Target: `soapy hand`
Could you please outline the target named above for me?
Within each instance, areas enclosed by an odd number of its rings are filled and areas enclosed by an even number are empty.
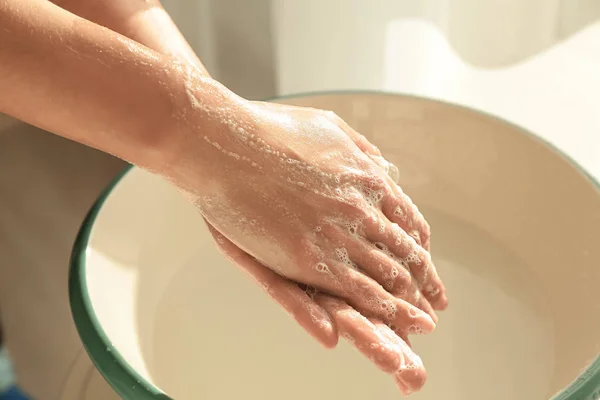
[[[426,371],[408,344],[408,335],[433,331],[436,318],[433,309],[443,309],[446,305],[444,289],[428,254],[429,227],[417,209],[388,175],[389,165],[368,141],[353,131],[334,114],[313,109],[243,101],[234,106],[219,106],[209,111],[222,123],[219,134],[208,136],[199,131],[197,139],[211,152],[203,152],[211,178],[199,187],[193,170],[179,170],[177,182],[191,197],[208,221],[220,247],[233,261],[254,276],[268,293],[294,316],[300,324],[327,346],[335,345],[338,334],[347,338],[386,372],[394,373],[401,389],[406,393],[419,389],[424,381]],[[188,165],[187,159],[196,157],[193,152],[183,157],[181,165]],[[191,91],[191,103],[199,107]]]
[[[192,196],[205,217],[215,229],[264,265],[288,279],[310,285],[344,299],[364,313],[375,316],[398,328],[429,331],[434,327],[430,317],[418,309],[444,308],[446,301],[443,286],[427,252],[422,245],[429,242],[429,227],[416,208],[387,174],[353,142],[331,113],[306,108],[288,107],[283,113],[281,107],[259,102],[243,102],[238,110],[223,108],[214,110],[224,122],[218,135],[207,136],[200,132],[198,139],[209,151],[202,154],[208,159],[203,172],[203,183],[199,188],[192,168],[182,172],[177,180]],[[235,111],[235,120],[226,115]]]

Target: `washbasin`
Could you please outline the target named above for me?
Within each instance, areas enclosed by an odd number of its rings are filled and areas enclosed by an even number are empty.
[[[432,227],[432,256],[449,292],[450,305],[432,334],[412,337],[413,345],[428,369],[428,380],[423,390],[410,398],[425,400],[596,400],[600,393],[600,239],[600,187],[571,160],[533,134],[502,120],[464,107],[416,97],[381,93],[354,92],[301,95],[275,100],[284,103],[332,110],[381,148],[385,156],[400,168],[400,184],[420,208]],[[70,296],[73,316],[86,350],[105,379],[123,399],[215,400],[220,399],[273,400],[400,399],[393,381],[342,340],[335,350],[323,350],[255,284],[217,251],[198,211],[163,179],[137,168],[127,168],[100,197],[83,223],[73,251],[70,278]]]

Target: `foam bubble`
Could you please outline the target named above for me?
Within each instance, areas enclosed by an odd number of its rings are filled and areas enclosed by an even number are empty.
[[[393,280],[387,280],[384,284],[383,286],[386,291],[391,292],[393,290],[395,281]]]
[[[424,292],[426,292],[428,296],[435,296],[440,293],[440,288],[438,287],[433,287],[432,285],[428,285]]]
[[[331,273],[331,272],[329,268],[326,263],[320,262],[318,263],[317,263],[315,267],[316,271],[323,273]]]
[[[345,332],[344,332],[340,335],[349,343],[354,344],[355,342],[355,338],[350,335],[349,333]]]
[[[421,260],[415,250],[413,250],[402,260],[404,265],[414,264],[419,265],[421,264]]]
[[[335,251],[336,257],[337,255],[338,260],[347,265],[354,266],[354,264],[351,260],[349,256],[348,252],[346,248],[336,248]]]
[[[351,235],[356,236],[358,233],[359,229],[359,225],[358,221],[353,221],[351,222],[345,221],[341,223],[342,227],[343,227],[348,230],[348,231]]]
[[[400,218],[401,221],[405,221],[407,220],[407,216],[404,210],[399,206],[397,206],[394,211],[394,215],[399,218]]]
[[[360,190],[364,198],[370,206],[377,206],[382,201],[384,194],[383,190],[377,190],[367,186],[361,186]]]
[[[395,238],[395,245],[398,246],[402,246],[403,242],[403,238],[401,234],[397,234]]]
[[[420,326],[416,325],[410,325],[407,330],[409,334],[421,334],[425,331]]]
[[[415,241],[419,241],[420,239],[420,234],[418,230],[413,230],[407,234],[415,240]]]

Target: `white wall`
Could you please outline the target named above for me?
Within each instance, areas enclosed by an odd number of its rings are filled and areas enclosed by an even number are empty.
[[[217,79],[241,95],[251,98],[261,98],[270,97],[276,94],[275,64],[273,52],[271,14],[272,0],[163,0],[163,4],[188,41],[196,51],[211,74]]]
[[[433,22],[443,31],[456,51],[469,63],[486,68],[505,66],[519,61],[543,50],[600,16],[600,1],[593,0],[375,0],[272,0],[275,49],[279,92],[283,94],[302,91],[336,89],[383,89],[384,44],[387,24],[393,20],[418,17]]]

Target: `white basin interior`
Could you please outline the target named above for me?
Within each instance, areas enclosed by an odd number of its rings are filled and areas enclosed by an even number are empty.
[[[433,334],[412,339],[430,374],[425,388],[411,398],[427,400],[499,400],[592,399],[600,386],[600,369],[594,361],[600,352],[600,304],[596,289],[600,282],[600,191],[587,175],[552,148],[511,124],[464,108],[418,98],[383,94],[358,93],[316,95],[285,99],[280,101],[333,110],[381,148],[387,158],[401,168],[401,185],[416,202],[432,226],[432,255],[448,289],[451,303]],[[164,180],[138,169],[131,169],[91,213],[82,230],[74,252],[70,289],[74,316],[86,348],[109,383],[126,399],[254,399],[267,400],[396,399],[400,396],[391,378],[380,372],[342,340],[334,351],[323,350],[252,282],[219,254],[197,211]]]

